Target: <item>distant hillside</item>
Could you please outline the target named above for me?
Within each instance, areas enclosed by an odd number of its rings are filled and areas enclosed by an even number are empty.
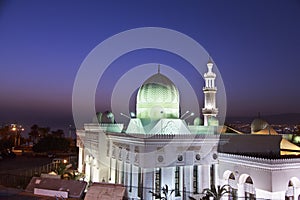
[[[261,115],[260,119],[261,118],[265,120],[270,124],[282,124],[295,125],[299,124],[300,126],[300,113],[288,113],[284,114],[268,115],[265,115],[267,116]],[[247,123],[251,123],[255,118],[259,118],[257,117],[227,117],[226,120],[226,124],[240,122]]]

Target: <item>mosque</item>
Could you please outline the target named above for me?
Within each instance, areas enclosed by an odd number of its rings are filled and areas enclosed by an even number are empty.
[[[204,75],[205,84],[203,88],[204,98],[204,106],[202,110],[203,118],[203,125],[200,118],[196,117],[192,125],[187,124],[184,117],[187,113],[180,115],[180,94],[177,88],[169,78],[158,72],[147,79],[138,90],[136,101],[136,114],[130,118],[129,123],[126,127],[122,124],[115,123],[114,116],[111,112],[97,113],[97,118],[95,122],[84,124],[83,130],[77,130],[77,145],[79,149],[78,171],[85,173],[85,180],[91,183],[95,182],[121,184],[126,187],[125,195],[130,199],[157,199],[153,194],[160,194],[163,187],[168,186],[171,199],[179,200],[192,198],[199,199],[203,196],[201,192],[212,185],[221,186],[226,184],[230,185],[231,194],[223,197],[223,199],[300,199],[300,158],[296,158],[300,152],[300,148],[282,137],[266,122],[261,119],[254,120],[251,126],[251,134],[242,133],[224,125],[219,125],[217,118],[218,112],[216,101],[217,88],[215,84],[216,75],[213,71],[213,61],[208,61],[207,66],[207,71]]]

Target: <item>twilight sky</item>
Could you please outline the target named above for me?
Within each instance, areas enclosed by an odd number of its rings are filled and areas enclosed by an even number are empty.
[[[31,125],[35,123],[45,126],[63,128],[72,123],[72,91],[76,75],[84,59],[99,43],[116,34],[130,29],[142,27],[161,27],[175,30],[187,35],[195,40],[205,48],[217,65],[222,76],[226,91],[227,101],[227,116],[256,116],[259,111],[264,115],[286,113],[300,113],[299,77],[300,71],[300,0],[245,0],[169,1],[102,1],[62,1],[56,0],[42,1],[36,0],[20,1],[10,0],[0,2],[0,124],[15,122]],[[184,60],[173,54],[158,50],[145,49],[131,52],[119,58],[106,70],[104,78],[99,81],[95,98],[97,110],[102,111],[110,109],[110,100],[114,86],[121,76],[137,66],[147,63],[158,63],[172,67],[188,79],[193,88],[198,91],[197,97],[202,105],[202,91],[203,83],[201,77],[197,76],[192,66]],[[149,75],[155,74],[156,67]],[[136,74],[137,78],[143,74]]]

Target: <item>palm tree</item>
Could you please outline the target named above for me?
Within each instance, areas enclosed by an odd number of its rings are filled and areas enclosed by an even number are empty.
[[[84,174],[82,173],[77,172],[74,170],[69,170],[65,172],[62,177],[63,179],[74,180],[81,180],[79,179],[84,178]]]
[[[60,163],[58,164],[60,165],[57,165],[55,170],[54,171],[56,174],[61,176],[61,179],[66,172],[67,170],[67,168],[66,164]]]
[[[226,184],[221,187],[219,186],[217,186],[217,190],[214,184],[212,184],[210,189],[208,188],[204,189],[203,192],[205,195],[204,199],[210,199],[208,198],[213,197],[214,200],[219,200],[221,199],[223,195],[228,194],[230,194],[230,189],[229,191],[230,185]]]
[[[162,194],[160,193],[156,193],[152,191],[150,191],[148,192],[152,194],[152,197],[153,195],[156,199],[157,198],[161,200],[168,200],[168,197],[170,197],[174,191],[174,189],[173,189],[169,191],[168,185],[164,185],[166,186],[162,187],[161,192],[162,190]],[[163,197],[162,195],[163,193]]]
[[[52,135],[53,137],[62,138],[64,134],[64,131],[60,129],[55,130],[57,131],[52,131]]]

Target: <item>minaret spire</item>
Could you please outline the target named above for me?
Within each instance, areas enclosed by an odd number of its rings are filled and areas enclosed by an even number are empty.
[[[204,107],[202,110],[202,112],[204,116],[204,125],[207,126],[209,125],[209,119],[212,117],[216,117],[218,112],[218,110],[216,107],[216,93],[217,89],[215,86],[215,82],[216,74],[212,71],[213,65],[213,61],[212,63],[210,56],[207,65],[208,71],[204,74],[205,84],[204,88],[203,89],[205,99],[204,100]]]
[[[208,63],[213,63],[210,56],[209,55]]]
[[[158,64],[158,75],[160,72],[160,64]]]

